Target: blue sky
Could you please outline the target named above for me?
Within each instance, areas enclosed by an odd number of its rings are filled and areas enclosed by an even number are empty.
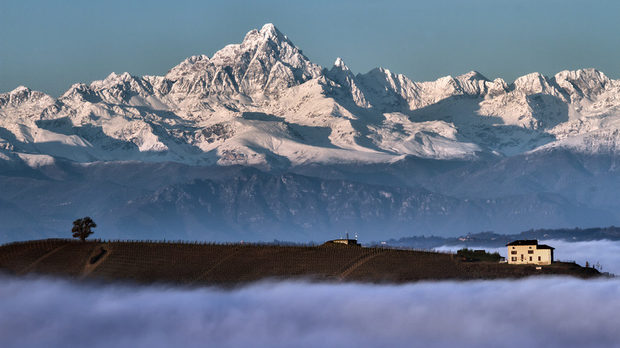
[[[103,78],[113,71],[118,73],[127,71],[134,75],[163,74],[186,57],[196,54],[211,55],[226,44],[240,42],[247,31],[271,21],[316,63],[329,67],[338,56],[342,57],[354,72],[365,72],[379,65],[418,81],[477,70],[489,78],[501,77],[510,82],[520,75],[535,71],[551,76],[560,70],[594,67],[615,78],[620,77],[620,1],[495,0],[376,1],[354,0],[332,1],[290,1],[278,0],[244,1],[235,0],[219,1],[142,1],[6,0],[0,9],[0,93],[22,85],[58,96],[74,82],[87,82]]]

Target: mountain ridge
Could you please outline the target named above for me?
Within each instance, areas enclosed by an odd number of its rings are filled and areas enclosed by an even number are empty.
[[[228,45],[209,57],[205,55],[189,57],[162,76],[134,76],[126,72],[87,84],[75,84],[57,99],[22,86],[0,96],[0,149],[5,159],[12,154],[21,157],[49,156],[84,163],[100,161],[170,161],[196,165],[250,165],[264,168],[287,167],[312,163],[390,163],[408,156],[439,159],[475,159],[482,153],[501,157],[558,147],[586,153],[618,152],[620,144],[620,82],[609,78],[595,69],[563,71],[551,77],[533,73],[517,78],[511,85],[499,78],[491,81],[475,70],[455,77],[447,76],[434,81],[417,82],[383,68],[376,68],[364,74],[353,74],[340,57],[330,69],[314,64],[283,34],[271,23],[260,28],[249,31],[241,43]]]
[[[620,80],[613,80],[594,69],[563,71],[550,77],[534,72],[509,83],[501,79],[490,80],[476,71],[419,83],[382,67],[355,75],[340,57],[328,69],[312,63],[288,37],[269,24],[249,32],[239,44],[228,45],[211,56],[199,55],[187,58],[160,77],[112,73],[102,80],[75,84],[57,99],[22,86],[0,96],[0,203],[0,240],[61,236],[77,215],[91,215],[111,238],[164,236],[174,238],[227,241],[277,239],[300,241],[330,239],[348,229],[378,240],[423,234],[450,236],[491,230],[501,233],[514,233],[532,228],[588,227],[620,223],[618,167],[620,156]]]

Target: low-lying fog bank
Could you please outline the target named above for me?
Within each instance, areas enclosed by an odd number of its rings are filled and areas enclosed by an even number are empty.
[[[78,346],[90,347],[141,346],[164,347],[174,346],[247,347],[328,347],[463,346],[611,346],[620,342],[620,331],[616,328],[620,317],[620,279],[581,280],[570,278],[532,278],[515,281],[434,282],[394,286],[348,284],[262,283],[235,290],[116,286],[69,282],[55,279],[1,277],[0,282],[0,335],[3,347],[55,347]]]
[[[598,264],[602,267],[602,271],[620,275],[620,242],[616,241],[601,240],[595,241],[570,242],[559,240],[543,240],[538,243],[550,245],[555,248],[554,253],[555,260],[566,261],[574,261],[583,266],[588,262],[590,266]],[[495,248],[483,247],[472,245],[467,248],[474,249],[484,249],[491,252],[499,252],[502,256],[506,257],[506,247]],[[440,251],[455,251],[464,247],[462,246],[443,246],[434,249]]]

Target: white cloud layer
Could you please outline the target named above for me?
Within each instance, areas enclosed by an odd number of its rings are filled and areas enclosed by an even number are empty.
[[[0,278],[0,335],[3,347],[333,347],[447,347],[498,346],[530,347],[613,346],[620,342],[620,279],[581,280],[569,278],[533,278],[515,281],[432,282],[398,286],[345,284],[265,283],[228,291],[211,288],[189,289],[181,288],[116,286],[95,284],[82,284],[50,279]]]
[[[555,248],[554,253],[555,260],[568,261],[574,261],[583,266],[584,266],[587,260],[590,265],[599,264],[603,267],[602,271],[620,275],[620,242],[604,240],[577,242],[570,242],[559,240],[542,240],[540,244],[547,244]],[[484,249],[491,252],[499,252],[502,256],[506,257],[506,247],[493,248],[474,246],[467,246],[471,249]],[[440,251],[456,251],[464,246],[443,246],[434,249]]]

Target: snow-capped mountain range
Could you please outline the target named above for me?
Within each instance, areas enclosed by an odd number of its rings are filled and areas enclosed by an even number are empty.
[[[57,99],[22,86],[0,96],[0,242],[32,238],[68,236],[67,229],[76,217],[92,216],[101,228],[100,238],[239,240],[271,240],[319,241],[341,236],[343,231],[357,232],[367,241],[421,235],[453,236],[490,230],[500,233],[517,233],[530,228],[592,227],[620,223],[620,83],[593,69],[563,71],[550,78],[534,72],[508,83],[500,79],[490,81],[477,72],[420,83],[382,68],[355,75],[339,57],[329,70],[312,63],[291,41],[271,24],[249,32],[241,44],[228,45],[210,57],[202,55],[188,58],[162,76],[136,76],[112,73],[102,81],[74,85]]]
[[[249,31],[241,44],[228,45],[209,58],[204,55],[189,57],[163,76],[137,76],[113,73],[103,80],[85,84],[75,84],[58,99],[22,86],[0,96],[0,157],[6,160],[20,159],[34,166],[50,163],[59,158],[77,162],[116,161],[177,162],[195,165],[248,165],[271,168],[320,163],[393,163],[407,156],[435,159],[472,159],[482,155],[509,156],[560,147],[581,153],[617,153],[620,149],[620,83],[593,69],[560,72],[551,78],[535,73],[520,77],[510,84],[501,79],[489,80],[477,72],[425,82],[415,82],[403,75],[381,68],[355,75],[339,57],[329,70],[314,64],[283,34],[271,23],[258,30]]]

